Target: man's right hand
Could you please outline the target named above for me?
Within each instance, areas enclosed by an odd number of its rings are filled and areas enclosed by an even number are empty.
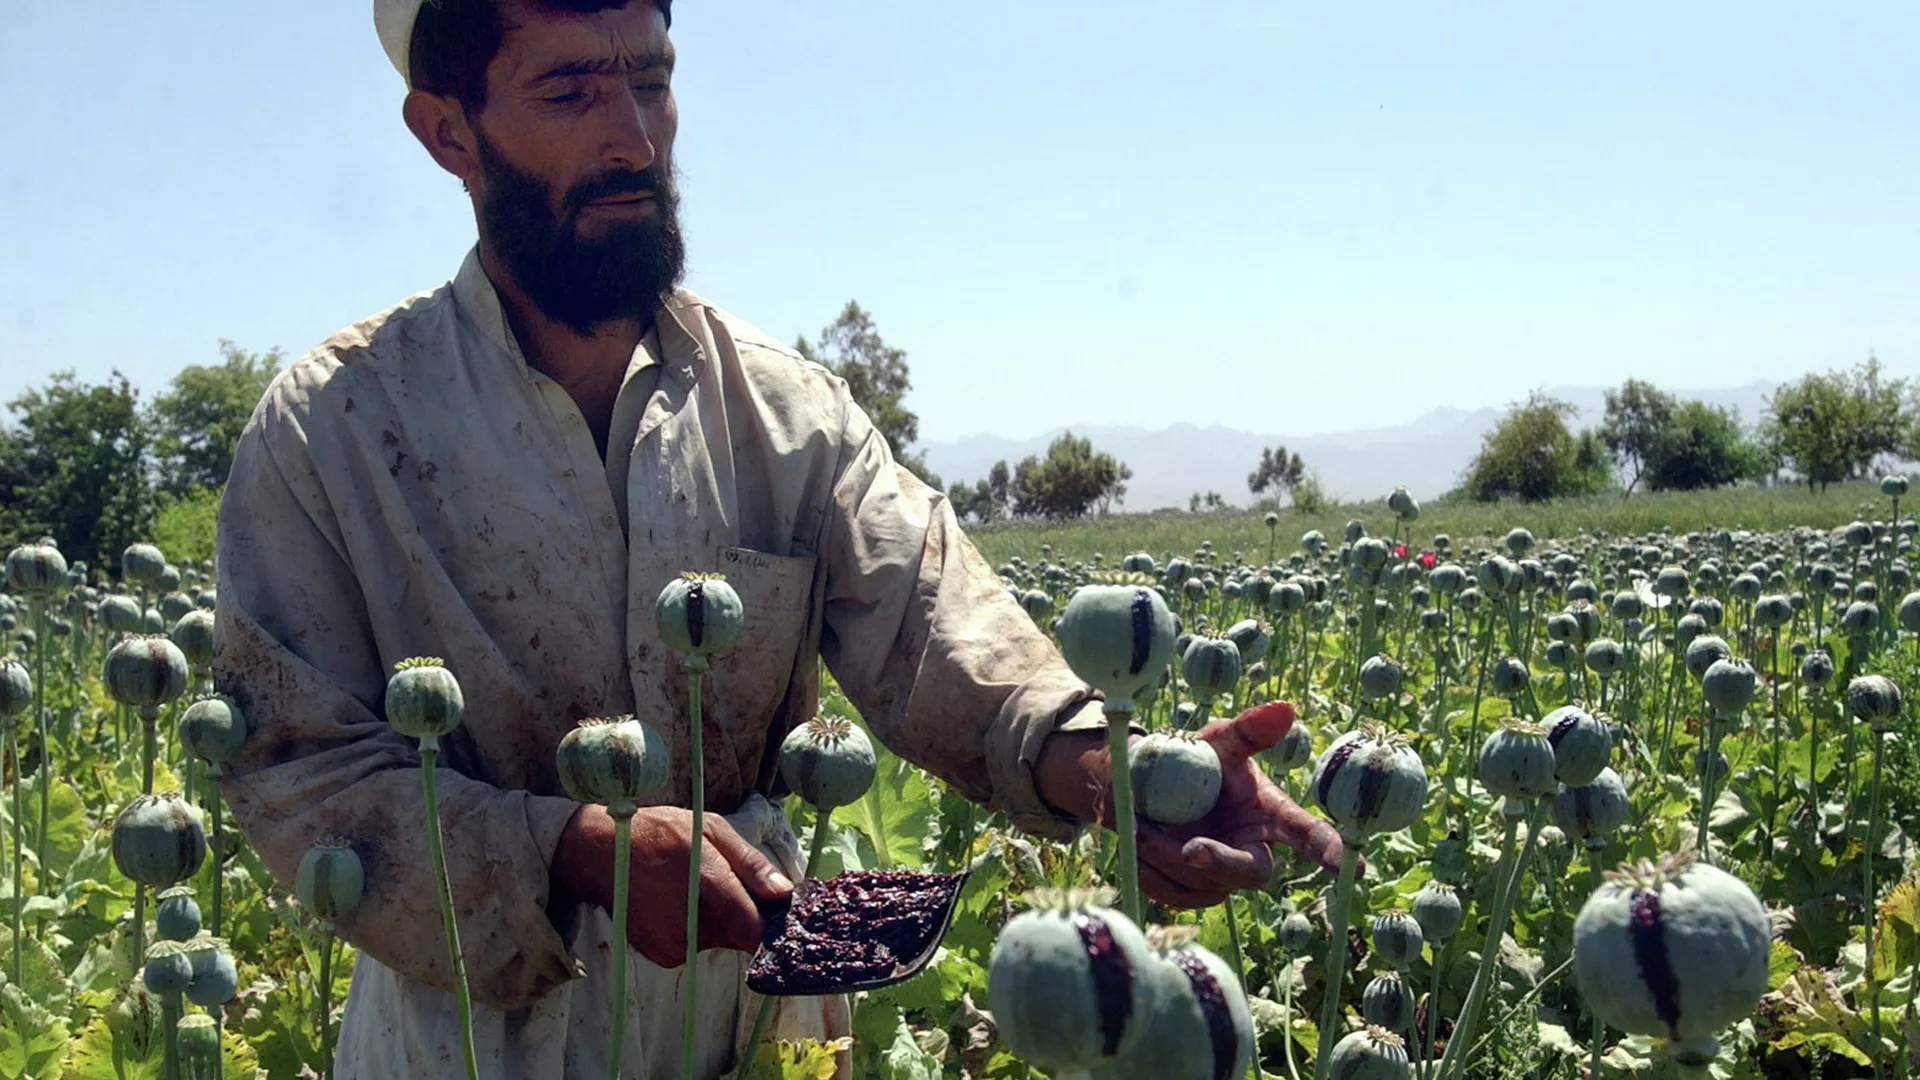
[[[692,812],[678,807],[641,808],[632,820],[628,929],[630,945],[658,966],[677,967],[686,961],[686,893],[692,838]],[[778,900],[790,895],[794,886],[765,855],[739,835],[720,815],[705,815],[701,870],[699,947],[753,951],[760,946],[765,925],[753,900]],[[585,804],[564,829],[551,866],[552,882],[563,898],[612,910],[614,825],[604,807]]]

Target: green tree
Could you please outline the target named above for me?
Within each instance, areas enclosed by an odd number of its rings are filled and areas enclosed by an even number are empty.
[[[1095,510],[1104,514],[1113,504],[1123,501],[1132,470],[1109,454],[1096,451],[1088,438],[1077,438],[1068,430],[1050,445],[1044,459],[1032,454],[1020,462],[1013,471],[1010,493],[1012,513],[1022,517],[1077,518]]]
[[[126,378],[117,371],[102,385],[82,385],[71,370],[54,374],[44,388],[26,391],[8,405],[13,422],[0,433],[0,537],[10,543],[33,535],[52,535],[67,558],[98,566],[118,565],[118,553],[135,540],[145,538],[153,522],[154,502],[147,463],[149,432],[137,395]]]
[[[225,484],[240,435],[270,381],[285,363],[279,348],[263,353],[250,353],[224,338],[219,344],[223,362],[215,365],[189,365],[175,375],[168,391],[155,398],[150,409],[154,433],[154,448],[160,488],[171,496],[183,496],[198,488],[217,488]]]
[[[1011,476],[1006,461],[996,461],[986,478],[969,485],[964,482],[955,482],[949,490],[948,497],[957,516],[964,520],[970,518],[983,522],[1003,520],[1011,515]]]
[[[1649,449],[1645,473],[1649,488],[1656,491],[1695,490],[1717,487],[1762,475],[1766,471],[1764,455],[1746,436],[1734,410],[1710,406],[1698,401],[1689,401],[1678,407]]]
[[[1641,380],[1629,379],[1617,390],[1608,389],[1605,394],[1605,414],[1599,433],[1614,460],[1629,472],[1625,492],[1630,493],[1639,482],[1654,456],[1656,445],[1672,422],[1678,407],[1674,397]]]
[[[1770,397],[1764,437],[1813,490],[1868,472],[1880,456],[1899,453],[1912,438],[1912,419],[1904,412],[1909,383],[1903,379],[1882,379],[1878,358],[1872,355],[1854,370],[1814,373],[1779,389]]]
[[[1602,440],[1590,430],[1576,436],[1566,424],[1575,411],[1571,405],[1535,390],[1526,402],[1512,405],[1507,415],[1484,437],[1482,448],[1468,468],[1464,484],[1470,496],[1483,502],[1507,498],[1536,501],[1594,493],[1607,487],[1608,468]]]
[[[850,393],[888,443],[897,462],[937,489],[943,484],[927,467],[923,455],[910,450],[918,436],[918,418],[903,402],[912,385],[905,350],[889,346],[880,335],[870,313],[851,299],[837,318],[810,343],[802,336],[794,345],[804,358],[818,362],[846,381]]]
[[[1291,493],[1305,476],[1305,464],[1299,454],[1290,452],[1283,446],[1262,449],[1260,460],[1255,470],[1248,475],[1247,483],[1252,494],[1259,495],[1271,489],[1277,494]]]

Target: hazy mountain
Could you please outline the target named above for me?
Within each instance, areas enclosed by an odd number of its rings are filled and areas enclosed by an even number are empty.
[[[1505,410],[1491,405],[1474,411],[1439,407],[1401,426],[1308,436],[1254,433],[1213,425],[1176,424],[1162,429],[1075,425],[1070,429],[1129,465],[1134,472],[1123,508],[1136,512],[1168,506],[1185,507],[1192,493],[1214,491],[1241,506],[1252,500],[1244,478],[1256,466],[1262,448],[1280,444],[1300,454],[1333,496],[1355,499],[1381,497],[1400,484],[1428,499],[1456,486],[1483,439]],[[1065,427],[1023,440],[985,434],[924,445],[928,466],[949,482],[981,479],[998,459],[1013,465],[1028,454],[1040,454]],[[1676,397],[1736,408],[1749,426],[1760,417],[1775,383],[1758,382],[1741,388],[1675,391]],[[1580,410],[1574,428],[1598,424],[1604,411],[1604,389],[1578,386],[1549,391]]]

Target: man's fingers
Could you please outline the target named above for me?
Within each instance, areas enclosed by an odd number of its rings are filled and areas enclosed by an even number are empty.
[[[1290,800],[1286,800],[1283,805],[1270,815],[1273,838],[1286,844],[1328,870],[1337,872],[1343,856],[1344,846],[1338,831],[1330,822],[1314,816]]]
[[[1221,759],[1223,767],[1229,767],[1248,760],[1279,742],[1289,731],[1295,720],[1294,708],[1287,702],[1269,702],[1250,708],[1231,720],[1218,721],[1207,726],[1201,734],[1213,747]]]
[[[716,852],[721,855],[748,893],[761,900],[776,900],[786,898],[793,890],[793,883],[773,863],[770,859],[743,838],[718,815],[709,814],[706,821],[705,836]]]
[[[1143,862],[1139,866],[1139,880],[1142,891],[1154,900],[1175,907],[1194,909],[1210,907],[1223,902],[1228,894],[1228,890],[1193,889],[1173,880],[1150,864]]]
[[[1162,830],[1149,826],[1141,830],[1138,837],[1138,851],[1141,864],[1152,864],[1156,870],[1184,888],[1219,892],[1263,887],[1272,874],[1271,856],[1263,844],[1251,849],[1237,848],[1205,836],[1182,841]]]

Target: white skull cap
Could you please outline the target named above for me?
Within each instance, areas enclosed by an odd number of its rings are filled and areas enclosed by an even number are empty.
[[[383,48],[393,66],[410,86],[409,55],[413,28],[425,0],[373,0],[375,27]]]

